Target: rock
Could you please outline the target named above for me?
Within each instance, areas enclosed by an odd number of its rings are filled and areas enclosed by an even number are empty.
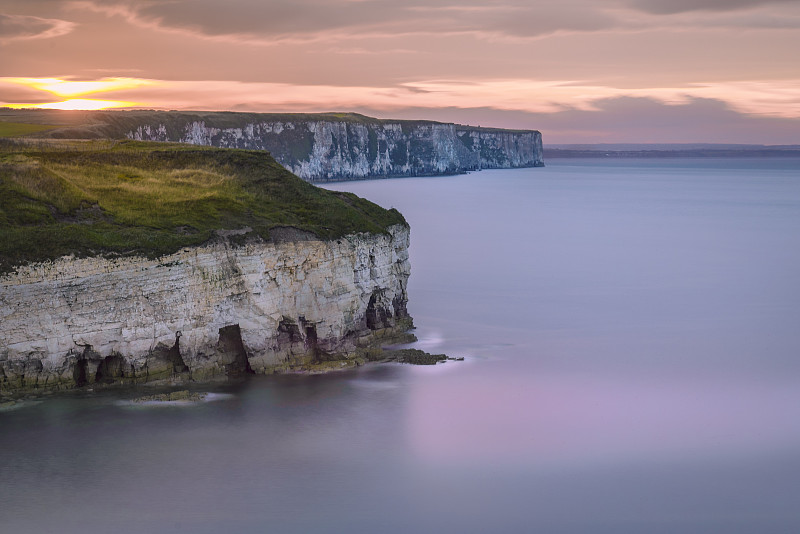
[[[413,325],[406,309],[407,297],[409,228],[395,224],[384,234],[353,234],[333,241],[249,242],[237,246],[223,238],[209,244],[153,260],[141,257],[107,258],[64,258],[51,262],[28,265],[0,277],[0,393],[165,381],[208,380],[218,377],[303,370],[323,362],[356,360],[360,351],[377,344],[395,342]]]
[[[439,362],[445,361],[449,358],[443,354],[438,354],[434,355],[418,349],[399,349],[392,352],[391,356],[397,361],[403,363],[407,363],[417,365],[434,365]]]
[[[156,402],[166,402],[185,401],[196,402],[204,400],[208,394],[204,393],[194,393],[187,390],[181,390],[168,393],[149,395],[136,398],[131,401],[135,403]]]
[[[443,354],[431,354],[419,349],[408,348],[406,349],[400,349],[384,350],[384,354],[389,360],[416,365],[432,365],[449,360],[454,361],[463,361],[464,357],[453,358]]]
[[[126,120],[136,120],[141,123],[124,132],[125,137],[136,140],[169,141],[220,147],[266,150],[286,168],[307,181],[316,182],[395,176],[420,176],[463,173],[472,170],[544,166],[541,133],[534,130],[505,130],[426,121],[381,120],[354,114],[337,115],[333,114],[223,114],[163,113],[159,115],[127,113]],[[105,114],[111,123],[114,116],[112,112]]]

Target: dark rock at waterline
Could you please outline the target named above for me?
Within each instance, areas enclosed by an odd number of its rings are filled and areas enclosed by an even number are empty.
[[[187,390],[181,390],[167,393],[144,396],[133,399],[132,401],[136,403],[155,402],[164,402],[185,401],[196,402],[204,400],[207,394],[203,393],[191,392]]]
[[[401,363],[406,363],[416,365],[432,365],[449,360],[454,361],[463,361],[464,357],[455,358],[449,357],[444,354],[431,354],[419,349],[407,348],[409,349],[399,349],[386,351],[390,358]]]

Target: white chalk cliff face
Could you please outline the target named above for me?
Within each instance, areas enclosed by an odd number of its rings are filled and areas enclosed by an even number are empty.
[[[244,121],[241,127],[217,127],[202,117],[184,116],[180,125],[155,122],[142,124],[125,133],[129,139],[152,141],[171,141],[220,147],[266,150],[288,170],[308,181],[346,180],[393,176],[419,176],[462,173],[471,170],[543,166],[542,140],[540,132],[496,129],[419,121],[371,122],[310,120]]]
[[[199,379],[249,372],[262,373],[277,372],[332,360],[352,361],[365,348],[411,326],[406,309],[410,264],[408,258],[409,229],[396,224],[385,234],[355,234],[331,241],[308,240],[278,243],[252,242],[236,245],[222,237],[211,245],[188,249],[154,260],[143,258],[67,258],[22,267],[0,279],[0,388],[9,391],[37,388],[64,388],[104,382],[136,383],[180,377]]]

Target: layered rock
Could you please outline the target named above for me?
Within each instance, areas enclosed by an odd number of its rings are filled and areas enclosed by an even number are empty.
[[[305,368],[330,360],[354,361],[359,351],[406,330],[411,325],[406,309],[408,272],[408,226],[394,225],[384,234],[353,234],[333,241],[307,240],[277,242],[253,241],[235,244],[225,236],[203,247],[189,248],[157,260],[136,257],[116,258],[68,258],[25,266],[0,277],[0,387],[3,392],[78,386],[97,383],[124,382],[134,383],[177,378],[205,379],[251,372],[266,373]]]
[[[462,173],[471,170],[543,166],[541,133],[534,130],[508,130],[476,127],[426,121],[402,121],[380,120],[353,114],[334,115],[207,114],[168,113],[132,115],[109,131],[109,136],[123,130],[128,139],[178,142],[221,147],[267,150],[282,165],[305,180],[314,182],[396,176],[418,176]],[[103,120],[112,121],[113,115]]]

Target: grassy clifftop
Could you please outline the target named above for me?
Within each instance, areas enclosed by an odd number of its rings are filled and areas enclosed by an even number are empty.
[[[310,232],[325,240],[356,232],[381,232],[393,224],[406,223],[399,211],[385,209],[349,193],[336,193],[314,187],[288,172],[265,152],[130,141],[57,141],[0,139],[0,273],[23,263],[53,259],[69,254],[84,256],[100,254],[142,255],[156,257],[208,241],[215,236],[215,230],[251,228],[250,235],[270,240],[270,229],[289,226]]]
[[[406,129],[426,125],[443,124],[437,121],[423,120],[379,119],[355,113],[258,113],[217,111],[103,110],[98,111],[19,109],[0,108],[0,136],[21,135],[65,139],[121,139],[141,125],[163,126],[170,139],[180,139],[185,133],[186,125],[196,121],[202,121],[209,127],[224,129],[229,128],[243,128],[250,124],[265,122],[289,122],[326,121],[373,126],[392,124],[399,124]],[[493,132],[526,133],[531,130],[520,130],[456,125],[460,128],[474,131]],[[23,125],[30,130],[22,132],[16,131]],[[7,130],[12,133],[3,133]]]

